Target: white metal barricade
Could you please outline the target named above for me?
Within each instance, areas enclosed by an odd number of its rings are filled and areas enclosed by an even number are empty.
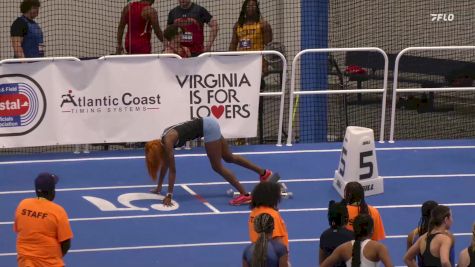
[[[280,108],[279,115],[279,122],[277,146],[282,146],[282,138],[283,116],[284,112],[285,90],[286,79],[287,67],[287,61],[284,55],[278,51],[268,50],[263,51],[243,51],[221,52],[207,52],[200,55],[198,57],[211,56],[229,56],[250,55],[254,54],[265,55],[275,55],[279,56],[282,60],[282,67],[283,65],[282,73],[281,92],[260,92],[259,96],[280,96],[281,98]]]
[[[366,93],[383,93],[382,102],[381,122],[380,133],[380,142],[384,142],[384,128],[387,90],[388,70],[388,65],[389,63],[387,54],[382,49],[374,47],[362,47],[360,48],[333,48],[311,49],[302,50],[293,58],[291,73],[291,82],[289,106],[289,118],[288,131],[287,146],[291,146],[292,134],[292,123],[293,125],[292,115],[295,95],[307,95],[330,94],[343,94]],[[301,91],[295,91],[296,68],[297,62],[302,55],[310,53],[342,52],[349,52],[352,51],[372,51],[380,53],[384,58],[384,68],[383,89],[361,89],[339,90],[323,90]]]
[[[40,58],[18,58],[1,60],[0,62],[0,66],[1,64],[10,63],[23,63],[30,62],[49,61],[61,61],[59,60],[66,61],[79,61],[81,60],[75,57],[42,57]]]
[[[182,57],[176,54],[134,54],[132,55],[108,55],[100,57],[99,60],[113,59],[128,58],[171,58],[175,58],[182,59]]]
[[[475,90],[475,87],[461,87],[439,88],[410,88],[398,89],[398,77],[399,63],[402,56],[406,53],[410,51],[450,50],[474,50],[475,46],[440,46],[436,47],[412,47],[406,48],[399,52],[397,56],[395,61],[394,72],[393,93],[392,97],[391,116],[390,135],[389,142],[392,143],[394,142],[395,120],[396,100],[397,92],[431,92],[454,91],[471,91]]]

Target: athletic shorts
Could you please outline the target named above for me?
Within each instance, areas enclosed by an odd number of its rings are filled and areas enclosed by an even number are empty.
[[[206,143],[216,141],[220,139],[221,138],[221,134],[220,127],[217,121],[213,118],[208,117],[204,117],[203,120],[203,128],[204,142]]]

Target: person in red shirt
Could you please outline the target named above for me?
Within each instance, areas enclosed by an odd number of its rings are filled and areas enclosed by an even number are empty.
[[[128,25],[125,41],[125,48],[128,54],[147,54],[151,53],[151,29],[153,28],[155,34],[160,41],[163,42],[163,34],[159,24],[157,10],[151,6],[154,2],[154,0],[143,0],[138,2],[134,2],[129,4],[123,8],[117,32],[117,43],[116,54],[122,54],[124,49],[123,50],[122,42],[125,26]]]
[[[182,38],[182,44],[190,49],[192,56],[195,57],[204,52],[210,52],[218,32],[218,23],[205,8],[188,0],[178,0],[179,5],[171,10],[168,15],[167,25],[171,25],[173,24],[181,27],[184,31]],[[204,24],[208,24],[211,29],[209,37],[209,41],[205,44],[204,39]]]
[[[69,222],[68,216],[65,210],[59,205],[53,202],[55,195],[55,185],[59,179],[56,175],[48,173],[40,173],[35,180],[36,198],[30,198],[22,200],[16,209],[13,229],[17,234],[17,261],[19,267],[57,267],[64,266],[63,258],[70,248],[73,235]]]

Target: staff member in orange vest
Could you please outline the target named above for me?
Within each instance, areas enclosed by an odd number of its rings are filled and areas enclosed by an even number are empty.
[[[289,248],[289,243],[288,232],[285,223],[278,210],[278,205],[281,199],[281,190],[279,185],[275,182],[261,182],[256,185],[252,192],[251,210],[248,222],[249,235],[251,242],[255,243],[258,239],[259,235],[254,228],[254,222],[255,218],[264,213],[271,215],[274,221],[274,229],[272,233],[272,239],[280,242],[288,248]]]
[[[55,186],[58,181],[58,176],[48,173],[40,173],[35,180],[36,198],[30,198],[22,200],[16,209],[13,229],[17,234],[17,259],[19,267],[28,267],[32,266],[39,267],[57,267],[64,266],[63,258],[69,250],[73,234],[71,229],[66,211],[59,205],[53,202],[55,195]]]

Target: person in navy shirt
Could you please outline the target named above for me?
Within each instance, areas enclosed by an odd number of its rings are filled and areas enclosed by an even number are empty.
[[[184,30],[182,36],[182,45],[189,48],[193,57],[195,57],[202,53],[211,51],[211,47],[212,47],[218,32],[218,24],[216,19],[203,7],[195,3],[191,2],[191,0],[178,0],[179,5],[171,10],[168,15],[167,25],[171,25],[173,24],[180,27]],[[207,24],[211,28],[208,41],[205,45],[204,38],[204,24]]]
[[[346,242],[350,241],[354,239],[354,233],[346,228],[345,226],[348,222],[349,215],[345,204],[343,203],[332,201],[329,202],[328,213],[328,219],[330,227],[322,233],[320,237],[319,256],[319,264],[322,264],[325,259],[330,256],[335,249],[342,244]],[[346,266],[346,262],[341,262],[333,266]]]
[[[23,15],[15,20],[11,26],[11,41],[14,52],[14,58],[25,58],[44,57],[44,48],[43,33],[39,25],[33,20],[38,16],[40,5],[39,0],[24,0],[20,5],[20,10]]]

